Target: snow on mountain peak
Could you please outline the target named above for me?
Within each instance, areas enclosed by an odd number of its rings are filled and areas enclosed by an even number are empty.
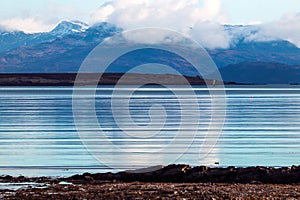
[[[79,21],[61,21],[51,32],[52,34],[57,35],[66,35],[70,34],[75,33],[85,32],[89,27],[86,23]]]

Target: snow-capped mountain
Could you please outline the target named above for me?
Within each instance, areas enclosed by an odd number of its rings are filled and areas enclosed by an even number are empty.
[[[80,33],[84,32],[89,28],[88,24],[85,23],[80,21],[63,21],[57,25],[50,33],[51,34],[58,36],[62,36],[75,33]]]
[[[92,49],[104,39],[120,31],[120,29],[108,23],[102,23],[89,27],[87,27],[85,23],[71,22],[62,22],[50,32],[46,33],[26,34],[22,37],[12,37],[10,41],[17,41],[14,48],[8,41],[5,45],[1,42],[0,49],[3,51],[0,54],[0,73],[18,73],[58,72],[73,72],[77,70],[83,60]],[[9,48],[9,50],[4,50]]]
[[[77,21],[63,21],[57,25],[52,31],[48,32],[41,33],[27,34],[21,31],[8,31],[0,30],[0,53],[21,47],[30,46],[36,45],[41,43],[53,41],[59,37],[63,37],[68,35],[81,33],[86,31],[89,28],[87,24],[83,22]]]
[[[123,30],[111,24],[107,23],[96,24],[90,27],[85,23],[77,21],[63,21],[55,27],[52,31],[44,33],[29,34],[19,31],[0,31],[0,73],[33,73],[64,72],[77,72],[78,68],[83,60],[93,48],[106,38],[115,34]],[[250,74],[254,84],[259,73],[270,74],[266,79],[268,82],[268,77],[272,77],[272,73],[276,75],[277,83],[287,83],[287,74],[294,74],[299,69],[300,63],[300,49],[296,46],[288,41],[269,38],[259,40],[253,39],[260,31],[260,26],[237,26],[225,25],[224,27],[230,36],[233,44],[227,49],[219,49],[207,50],[224,75],[225,81],[239,81],[237,82],[249,81]],[[126,71],[126,66],[136,66],[136,64],[145,62],[145,58],[153,56],[148,52],[143,52],[138,56],[133,55],[126,60],[122,60],[122,64],[115,66],[114,72],[121,72]],[[192,72],[187,70],[185,62],[180,64],[183,72],[186,70],[186,74],[191,74]],[[172,60],[172,57],[163,57],[158,58],[163,62]],[[244,78],[236,78],[241,71],[245,73]],[[158,57],[153,58],[149,58],[149,62]],[[293,78],[293,82],[297,82],[297,78]],[[181,67],[176,65],[178,69]],[[300,76],[298,81],[300,84]]]

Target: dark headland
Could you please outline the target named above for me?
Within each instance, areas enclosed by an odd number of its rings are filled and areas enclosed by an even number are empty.
[[[157,166],[157,170],[153,171],[128,171],[116,173],[101,173],[93,174],[87,173],[80,175],[76,175],[66,178],[41,177],[37,178],[18,177],[4,176],[0,177],[1,183],[35,182],[40,184],[40,187],[29,187],[17,190],[0,190],[0,198],[7,199],[107,199],[300,199],[300,166],[284,167],[280,168],[266,167],[254,167],[238,168],[234,167],[220,168],[210,168],[205,166],[193,167],[186,165],[169,165],[171,166],[161,167]]]
[[[119,80],[124,74],[122,73],[107,73],[103,74],[85,73],[81,73],[79,79],[75,80],[78,74],[74,73],[48,73],[46,74],[0,74],[0,86],[73,86],[76,80],[76,85],[80,86],[89,85],[95,85],[95,83],[101,75],[101,78],[98,83],[100,85],[113,85],[117,84]],[[144,83],[149,84],[155,84],[157,80],[165,84],[174,85],[187,84],[181,81],[182,77],[178,75],[166,74],[133,74],[126,74],[127,78],[122,84],[126,84],[131,85]],[[205,80],[198,76],[185,76],[184,78],[192,85],[220,84],[220,81],[209,80]],[[224,83],[227,84],[236,84],[234,83]]]

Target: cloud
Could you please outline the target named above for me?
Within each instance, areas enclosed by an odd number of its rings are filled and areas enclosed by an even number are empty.
[[[144,27],[162,27],[178,29],[182,29],[193,26],[196,22],[222,18],[219,16],[220,10],[220,0],[205,0],[203,8],[200,9],[199,0],[155,0],[157,1],[149,0],[114,0],[104,5],[94,12],[91,19],[91,23],[106,21],[113,23],[128,29]]]
[[[162,29],[157,30],[156,28],[147,28],[145,29],[139,29],[138,31],[134,30],[130,31],[129,32],[125,31],[122,33],[122,37],[127,41],[133,42],[141,44],[148,44],[152,45],[157,44],[166,44],[176,42],[180,42],[184,39],[186,39],[184,37],[180,37],[180,34],[178,34],[169,30],[160,30]],[[147,37],[144,36],[147,35]]]
[[[223,24],[227,22],[226,16],[222,10],[221,0],[203,0],[203,5],[201,8],[199,0],[189,0],[191,1],[182,0],[112,0],[98,9],[92,14],[91,23],[95,23],[105,21],[115,24],[125,29],[130,29],[148,27],[156,27],[169,28],[181,32],[190,36],[205,47],[210,49],[219,48],[228,48],[231,44],[234,45],[241,37],[248,41],[261,41],[286,40],[300,47],[300,13],[289,13],[276,20],[269,22],[264,22],[255,21],[245,24],[247,26],[235,29],[233,34],[224,30]],[[155,38],[149,32],[149,37],[143,37],[152,41],[157,38]],[[164,38],[164,35],[159,38]]]
[[[277,38],[289,41],[289,42],[293,43],[299,47],[300,47],[300,13],[290,13],[283,15],[280,19],[267,23],[263,24],[261,27],[262,31],[262,35],[266,35],[274,39],[278,39]]]
[[[2,26],[9,30],[21,30],[25,32],[26,33],[45,32],[50,31],[53,27],[53,25],[48,24],[43,21],[36,18],[23,18],[25,19],[19,18],[14,18],[10,19],[4,20],[0,22],[0,26]]]
[[[256,24],[255,25],[247,29],[251,29],[248,31],[244,29],[242,34],[239,35],[242,35],[245,39],[245,41],[265,41],[284,40],[288,41],[294,44],[300,48],[300,13],[287,13],[278,19],[270,22]]]
[[[204,0],[203,3],[204,5],[200,10],[198,14],[202,21],[215,21],[222,22],[220,23],[227,21],[226,16],[223,12],[221,8],[221,0]]]
[[[211,49],[218,48],[228,48],[230,45],[230,37],[228,33],[224,31],[224,27],[219,24],[206,21],[207,22],[198,22],[194,27],[190,34],[197,41],[202,45],[207,48]]]
[[[106,21],[126,29],[131,29],[149,27],[159,27],[172,29],[194,37],[198,41],[205,47],[210,48],[224,48],[229,46],[230,41],[227,33],[221,25],[226,19],[225,15],[221,12],[221,0],[204,0],[201,8],[199,0],[151,0],[113,0],[103,5],[92,14],[91,19],[91,23],[97,23]],[[218,38],[216,39],[212,39],[212,34]]]

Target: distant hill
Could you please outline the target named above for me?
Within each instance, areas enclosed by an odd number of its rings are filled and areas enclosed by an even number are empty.
[[[60,24],[51,31],[42,33],[27,34],[21,31],[12,31],[0,30],[0,52],[4,52],[19,48],[21,47],[30,46],[47,42],[51,42],[57,39],[58,38],[77,33],[84,32],[88,29],[88,25],[83,22],[77,21],[62,21]]]
[[[26,36],[30,38],[31,44],[23,43],[17,48],[8,51],[4,51],[7,46],[2,47],[2,43],[0,46],[0,66],[0,73],[56,73],[77,72],[78,69],[81,63],[91,50],[106,38],[122,30],[108,23],[97,24],[91,27],[86,27],[83,23],[75,22],[62,22],[52,31],[48,33],[35,34]],[[16,41],[23,40],[26,38],[24,37],[20,38],[15,38]]]
[[[284,64],[278,63],[254,62],[245,62],[247,63],[242,63],[229,65],[220,69],[221,74],[224,81],[229,81],[227,82],[234,81],[239,83],[254,84],[291,84],[300,83],[300,66],[292,66]]]

